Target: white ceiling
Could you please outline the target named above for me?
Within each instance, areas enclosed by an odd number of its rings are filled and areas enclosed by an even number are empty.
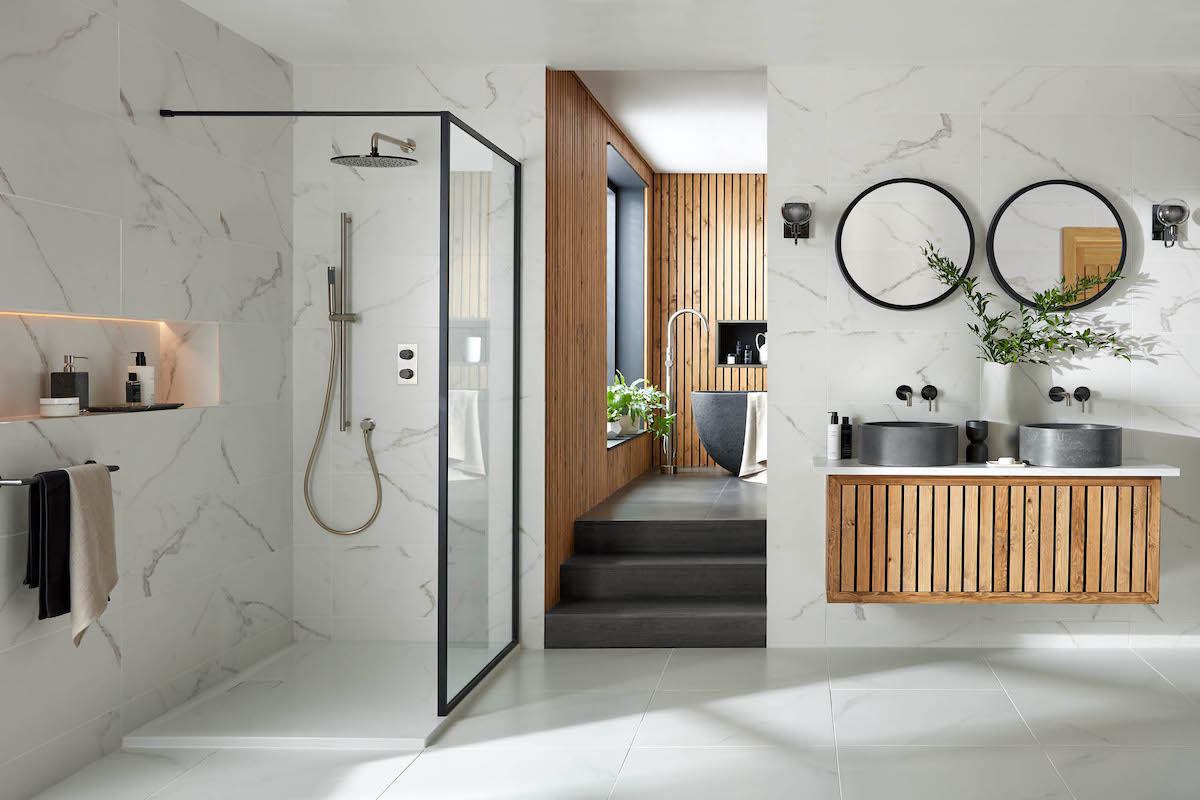
[[[767,172],[767,87],[765,70],[744,71],[579,71],[580,78],[658,172],[707,173]]]
[[[546,64],[561,69],[746,69],[770,64],[877,63],[901,64],[1200,65],[1200,2],[1189,0],[786,0],[187,0],[194,7],[295,64],[449,62]]]

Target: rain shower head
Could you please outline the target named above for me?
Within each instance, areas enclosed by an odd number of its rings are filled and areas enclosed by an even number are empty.
[[[341,155],[331,158],[332,163],[349,167],[407,167],[417,164],[417,159],[402,156],[390,155],[381,155],[378,150],[378,145],[381,140],[397,145],[404,152],[412,152],[415,148],[415,141],[411,139],[400,140],[378,132],[372,133],[370,151],[369,155]]]

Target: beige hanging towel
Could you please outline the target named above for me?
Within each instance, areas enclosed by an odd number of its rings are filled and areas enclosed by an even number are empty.
[[[74,643],[77,648],[87,628],[101,616],[108,604],[110,595],[117,583],[116,543],[111,480],[107,466],[102,464],[88,464],[66,468],[70,483],[71,526],[69,551],[72,630]]]
[[[742,460],[739,471],[739,477],[748,482],[761,483],[765,484],[768,480],[767,428],[768,409],[768,392],[748,392],[747,397],[747,409]]]

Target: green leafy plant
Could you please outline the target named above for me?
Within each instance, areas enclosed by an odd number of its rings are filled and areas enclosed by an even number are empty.
[[[977,339],[982,359],[1000,364],[1032,363],[1046,365],[1052,357],[1083,352],[1104,353],[1129,360],[1129,347],[1115,332],[1095,330],[1088,326],[1077,324],[1069,309],[1089,291],[1121,276],[1115,271],[1105,276],[1084,276],[1068,287],[1065,276],[1058,285],[1034,295],[1034,309],[1022,304],[1017,312],[1007,309],[994,314],[989,311],[996,294],[978,289],[978,276],[965,277],[957,266],[939,252],[931,241],[921,250],[930,268],[945,286],[961,288],[966,303],[977,321],[967,325]]]
[[[656,439],[666,435],[670,430],[677,415],[667,413],[667,395],[653,385],[645,383],[644,379],[637,379],[631,383],[627,383],[623,375],[617,370],[614,383],[607,388],[607,408],[606,417],[608,422],[619,421],[622,416],[627,415],[636,420],[641,419]]]

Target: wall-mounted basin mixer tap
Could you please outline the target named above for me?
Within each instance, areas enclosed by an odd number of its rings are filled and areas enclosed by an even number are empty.
[[[923,387],[921,391],[921,396],[928,404],[929,411],[933,411],[933,402],[938,396],[938,391],[936,387],[931,384],[928,384]]]
[[[906,401],[908,407],[912,406],[913,389],[907,385],[901,385],[896,389],[895,394],[898,399]]]
[[[1079,403],[1081,413],[1085,413],[1085,404],[1090,400],[1091,392],[1089,388],[1085,386],[1082,386],[1075,389],[1073,393],[1074,397]]]
[[[1048,396],[1050,400],[1057,403],[1065,400],[1067,406],[1071,406],[1071,395],[1066,392],[1061,386],[1054,386],[1049,391]]]

